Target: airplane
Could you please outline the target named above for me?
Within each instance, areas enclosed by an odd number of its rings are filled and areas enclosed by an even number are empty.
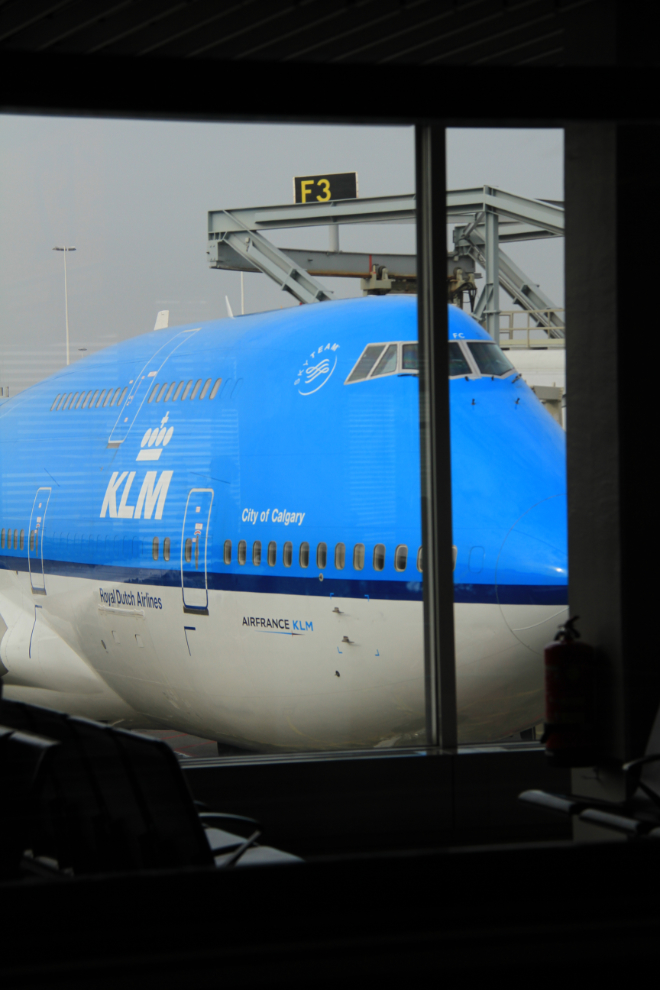
[[[5,696],[130,728],[173,728],[243,751],[276,752],[385,747],[423,742],[425,727],[417,330],[416,296],[395,295],[352,299],[155,330],[87,357],[0,405],[0,613],[6,627],[0,648]],[[449,304],[449,352],[457,689],[460,742],[489,742],[529,729],[542,719],[542,648],[568,614],[565,434],[475,318]]]

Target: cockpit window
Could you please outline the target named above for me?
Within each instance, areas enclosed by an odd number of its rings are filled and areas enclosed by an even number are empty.
[[[377,345],[368,345],[347,380],[346,384],[365,379],[369,374],[383,350],[385,345],[381,344]]]
[[[373,372],[373,377],[381,375],[390,374],[396,371],[397,365],[397,344],[390,344],[386,349]]]
[[[513,366],[508,359],[495,342],[468,341],[468,346],[473,357],[481,373],[488,376],[502,376],[514,370]]]
[[[466,376],[473,374],[472,370],[458,343],[454,342],[449,344],[449,377]]]
[[[417,343],[404,343],[402,346],[402,371],[418,371],[418,347]]]

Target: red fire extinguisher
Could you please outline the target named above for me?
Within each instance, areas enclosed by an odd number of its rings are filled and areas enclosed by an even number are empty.
[[[545,730],[541,741],[545,743],[546,754],[551,765],[565,767],[589,766],[596,762],[596,671],[594,649],[587,644],[579,641],[579,633],[573,626],[580,616],[575,616],[560,627],[554,641],[544,648],[545,684]]]

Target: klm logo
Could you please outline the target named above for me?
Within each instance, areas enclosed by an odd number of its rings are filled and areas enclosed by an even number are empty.
[[[313,631],[313,622],[304,620],[293,620],[293,630],[300,631]]]
[[[167,429],[166,424],[169,418],[169,412],[162,419],[159,427],[157,426],[152,429],[147,429],[141,441],[141,448],[137,456],[136,460],[141,461],[145,460],[154,461],[159,459],[164,449],[169,443],[172,438],[174,428],[171,426]]]
[[[100,518],[105,518],[107,514],[110,518],[139,519],[143,516],[147,520],[153,517],[157,520],[161,520],[169,487],[173,474],[172,470],[160,472],[160,478],[157,471],[148,471],[142,483],[135,505],[128,504],[136,472],[113,472],[106,490],[100,514]],[[119,495],[123,484],[123,489]]]

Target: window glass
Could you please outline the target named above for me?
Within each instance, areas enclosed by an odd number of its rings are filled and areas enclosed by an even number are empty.
[[[386,349],[379,361],[373,372],[372,377],[388,374],[395,372],[397,367],[397,344],[390,344]]]
[[[506,356],[495,342],[479,342],[469,341],[468,346],[482,374],[487,375],[496,376],[503,375],[514,370],[513,366]]]
[[[56,396],[56,397],[51,407],[50,411],[53,411],[61,398],[61,393]]]
[[[0,548],[4,548],[5,546],[5,528],[2,528],[0,532]]]
[[[365,379],[369,374],[383,350],[385,345],[380,344],[378,345],[368,345],[347,379],[347,384],[353,382]]]
[[[30,533],[29,548],[31,552],[34,552],[35,546],[35,532],[33,529]]]
[[[461,349],[460,345],[456,341],[449,343],[449,377],[464,376],[472,375],[473,371]]]
[[[374,547],[373,558],[373,566],[375,571],[381,571],[384,569],[385,561],[385,544],[378,544]]]
[[[20,549],[23,550],[24,548],[24,529],[20,529]]]
[[[245,616],[302,624],[307,640],[255,634],[255,626],[233,645],[237,667],[246,667],[255,648],[264,662],[262,697],[250,719],[248,745],[286,749],[336,749],[419,744],[425,721],[421,575],[395,572],[396,541],[406,539],[410,554],[421,539],[418,505],[419,403],[417,386],[398,379],[383,387],[369,384],[370,378],[418,373],[415,295],[361,297],[359,281],[330,279],[333,297],[351,296],[327,307],[298,307],[298,300],[275,290],[265,273],[240,280],[235,271],[209,270],[204,252],[181,256],[176,285],[200,285],[186,293],[168,283],[154,259],[145,265],[140,239],[145,217],[162,208],[162,189],[176,186],[183,210],[199,222],[196,237],[207,238],[206,211],[234,205],[217,197],[217,165],[196,147],[182,155],[184,173],[163,149],[185,148],[201,128],[211,145],[232,138],[233,162],[246,207],[289,200],[290,167],[271,186],[272,200],[249,199],[269,169],[271,139],[296,159],[286,127],[246,125],[264,149],[262,157],[246,154],[234,125],[157,122],[50,120],[47,126],[107,131],[106,166],[123,177],[118,201],[103,202],[104,215],[119,218],[103,233],[111,256],[124,258],[123,273],[96,266],[84,243],[66,259],[71,322],[70,367],[66,368],[63,261],[39,247],[38,264],[50,264],[48,308],[31,314],[27,291],[23,309],[11,309],[40,329],[30,361],[44,383],[41,407],[97,409],[96,421],[52,431],[53,463],[75,474],[95,443],[101,457],[96,467],[97,509],[82,525],[88,542],[75,544],[76,508],[64,504],[56,470],[45,521],[46,549],[62,571],[66,560],[90,560],[92,537],[97,567],[114,567],[118,584],[132,581],[129,568],[142,568],[140,591],[170,594],[159,583],[160,563],[193,609],[208,596],[211,612],[218,569],[233,585],[232,567],[250,600]],[[310,136],[323,154],[336,143],[374,150],[363,177],[380,168],[382,193],[394,195],[415,185],[413,128],[360,129],[316,127]],[[194,663],[207,672],[189,690],[209,739],[228,737],[244,685],[233,684],[225,706],[204,706],[203,697],[213,690],[213,643],[200,632],[188,636]],[[415,256],[415,228],[411,224],[345,227],[343,250]],[[305,655],[329,623],[328,682],[316,694],[302,678],[281,678],[282,665],[272,660],[283,647]],[[22,508],[0,495],[2,517],[23,520],[25,545],[41,550],[34,498],[39,484],[50,485],[42,466]],[[192,399],[219,403],[191,434],[177,419],[178,404]],[[148,310],[139,320],[148,333],[138,337],[131,277],[138,270]],[[172,405],[166,429],[174,442],[155,443],[165,411],[139,409],[143,403]],[[296,594],[282,611],[271,593],[280,576],[292,578],[287,593]],[[192,461],[186,488],[178,485],[177,451],[187,451]],[[325,255],[327,234],[319,229],[311,241],[303,230],[294,238]],[[199,497],[200,515],[188,516],[188,492],[208,485],[216,491]],[[264,520],[276,504],[297,517],[285,527]],[[156,312],[170,306],[170,329],[150,334]],[[388,548],[382,574],[373,571],[372,556],[378,539]],[[256,525],[235,527],[226,511],[238,522],[246,505],[258,513]],[[59,205],[70,212],[81,195],[77,180]],[[51,524],[70,531],[71,541],[52,546]],[[73,380],[86,382],[77,393],[56,394],[53,389]],[[365,659],[358,698],[351,690],[354,667]],[[333,544],[319,540],[328,519],[346,520],[338,531],[324,531]],[[134,514],[133,520],[98,516],[107,494],[106,510]],[[35,294],[44,296],[42,267],[33,265]],[[405,612],[405,636],[391,635],[400,610]],[[169,705],[175,732],[188,716]],[[225,323],[225,290],[238,319]],[[123,647],[137,649],[134,634],[124,632]],[[245,410],[233,406],[241,380]],[[126,382],[124,386],[91,386],[102,379]],[[103,635],[111,656],[114,645],[109,627]],[[62,182],[72,175],[63,152]],[[74,134],[61,147],[81,149]],[[140,203],[138,210],[121,210],[127,201]],[[236,722],[237,746],[247,738]],[[343,390],[347,378],[363,388]],[[340,646],[345,635],[360,648]],[[195,539],[195,522],[202,523],[202,538]],[[179,345],[167,358],[168,340]]]
[[[456,566],[458,549],[456,546],[452,546],[452,570],[455,570]]]
[[[417,569],[421,574],[423,571],[423,548],[420,546],[418,550],[417,557],[417,561],[416,563]]]
[[[402,370],[418,371],[419,366],[418,359],[418,347],[417,343],[406,343],[402,345]]]
[[[400,545],[396,547],[395,554],[395,570],[401,572],[405,570],[407,565],[408,547],[405,545]]]
[[[14,529],[13,542],[13,546],[14,550],[18,549],[18,529]]]

